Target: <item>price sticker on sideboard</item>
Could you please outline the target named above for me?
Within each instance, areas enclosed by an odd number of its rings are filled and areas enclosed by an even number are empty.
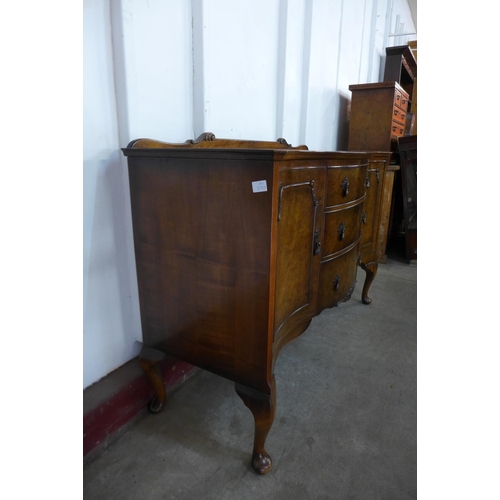
[[[267,190],[267,184],[266,180],[261,180],[257,181],[253,181],[252,184],[252,189],[253,193],[264,192],[268,191]]]

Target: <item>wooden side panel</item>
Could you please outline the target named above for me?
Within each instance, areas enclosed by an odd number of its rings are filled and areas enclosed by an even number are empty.
[[[360,247],[361,260],[365,264],[378,261],[382,256],[377,254],[378,234],[380,222],[383,218],[382,207],[382,201],[385,182],[386,184],[386,166],[390,157],[389,153],[385,156],[379,153],[370,157],[367,175],[368,184],[366,187],[366,197],[364,205],[365,218],[361,228],[361,233],[362,237]]]
[[[270,366],[267,354],[268,336],[270,252],[273,169],[272,161],[205,159],[201,160],[129,157],[129,169],[135,246],[144,343],[195,365],[262,391],[269,391]],[[254,192],[251,184],[255,181],[264,181],[267,190]]]
[[[386,173],[384,177],[384,183],[381,202],[379,206],[380,214],[377,239],[376,258],[379,260],[385,256],[388,236],[389,232],[390,218],[394,182],[395,172],[396,170],[391,167],[386,168]]]
[[[366,189],[366,198],[364,204],[363,211],[365,215],[361,228],[361,233],[362,237],[360,245],[360,252],[368,251],[372,250],[376,237],[377,215],[377,209],[380,192],[380,179],[378,182],[374,172],[368,172],[369,185]]]
[[[390,88],[369,88],[361,90],[353,90],[352,94],[348,149],[359,151],[384,151],[390,148],[390,143],[394,95],[395,89]]]

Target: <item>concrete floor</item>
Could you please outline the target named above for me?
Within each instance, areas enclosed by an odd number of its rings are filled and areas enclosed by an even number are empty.
[[[171,395],[163,413],[147,416],[84,468],[84,500],[193,499],[236,500],[253,499],[288,500],[294,499],[399,500],[417,499],[417,267],[389,259],[387,264],[381,265],[370,292],[373,302],[368,306],[361,304],[361,290],[365,274],[359,269],[357,286],[351,300],[316,317],[306,332],[283,349],[276,365],[277,403],[276,417],[265,446],[273,460],[273,469],[265,476],[256,475],[250,465],[254,426],[252,415],[236,394],[230,381],[201,370]]]

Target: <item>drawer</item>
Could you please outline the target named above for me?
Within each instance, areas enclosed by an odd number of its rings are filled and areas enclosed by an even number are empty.
[[[407,111],[408,107],[409,99],[407,95],[403,94],[402,95],[401,106],[404,111]]]
[[[327,182],[326,207],[331,207],[353,201],[362,197],[365,193],[365,184],[367,164],[362,165],[337,167],[328,167],[327,178]]]
[[[318,313],[325,308],[336,306],[341,302],[349,300],[354,289],[356,281],[358,245],[354,245],[353,249],[338,257],[322,263],[320,273],[320,281],[318,303]]]
[[[407,113],[396,106],[395,106],[393,110],[393,121],[397,122],[400,124],[405,125],[406,114]]]
[[[408,95],[396,89],[395,88],[394,104],[400,108],[405,112],[407,111],[408,105]]]
[[[350,208],[329,212],[325,213],[323,253],[322,251],[323,258],[327,258],[333,254],[353,244],[359,237],[361,228],[363,203],[359,204]]]
[[[391,136],[394,137],[399,137],[404,135],[404,133],[405,127],[397,122],[393,120],[391,130]]]

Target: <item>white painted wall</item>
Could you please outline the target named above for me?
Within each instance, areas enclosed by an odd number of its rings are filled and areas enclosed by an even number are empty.
[[[405,44],[417,35],[394,37],[390,34],[416,31],[407,0],[255,0],[251,2],[224,0],[84,0],[84,296],[84,389],[138,354],[140,346],[140,315],[138,307],[126,163],[120,149],[136,138],[147,137],[174,142],[182,142],[209,130],[218,137],[272,140],[283,137],[293,144],[307,144],[311,150],[345,150],[347,138],[347,109],[350,98],[349,84],[381,81],[386,46]]]
[[[83,172],[84,205],[83,210],[84,245],[83,250],[84,333],[83,344],[84,372],[84,386],[89,385],[136,355],[139,348],[134,335],[140,324],[131,299],[133,283],[133,271],[127,259],[127,251],[129,247],[125,203],[126,196],[124,188],[118,124],[112,44],[110,4],[101,0],[84,0],[84,44],[83,71],[84,75]]]

